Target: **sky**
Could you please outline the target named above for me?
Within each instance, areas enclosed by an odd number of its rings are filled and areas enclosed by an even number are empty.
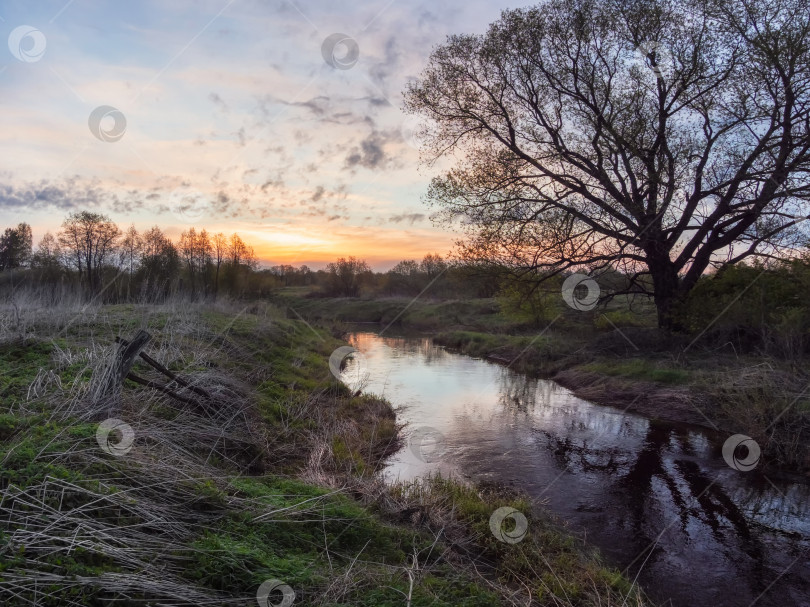
[[[412,137],[416,119],[402,112],[403,90],[423,69],[433,48],[455,33],[483,33],[504,9],[526,5],[526,1],[460,0],[427,1],[387,0],[358,2],[231,0],[114,1],[0,2],[0,35],[9,42],[0,52],[0,228],[28,221],[37,242],[46,231],[56,232],[69,211],[90,210],[107,214],[123,228],[133,224],[141,230],[158,224],[173,239],[190,226],[243,235],[266,266],[280,263],[320,267],[339,256],[357,255],[381,271],[406,258],[420,258],[428,252],[448,253],[460,235],[433,223],[425,196],[430,179],[443,168],[419,165],[418,143]]]

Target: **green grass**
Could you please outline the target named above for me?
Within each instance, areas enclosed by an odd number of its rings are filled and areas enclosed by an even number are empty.
[[[427,510],[449,514],[466,528],[469,537],[476,538],[476,553],[480,567],[492,566],[492,576],[507,584],[516,584],[530,589],[532,595],[542,604],[580,605],[602,600],[609,604],[612,598],[626,599],[630,605],[641,599],[641,594],[633,591],[631,585],[618,571],[605,567],[594,552],[586,547],[584,543],[565,532],[542,511],[536,508],[526,499],[501,487],[473,487],[439,476],[400,485],[396,490],[415,499]],[[491,516],[497,508],[511,508],[523,514],[527,520],[526,536],[516,543],[503,542],[491,531]],[[503,527],[505,531],[512,531],[516,527],[514,522]],[[598,588],[602,598],[595,598],[594,589]]]
[[[643,312],[633,311],[625,307],[620,307],[616,309],[608,309],[604,313],[597,316],[594,322],[595,328],[602,330],[608,330],[618,327],[654,327],[656,324],[656,318],[653,311],[647,311]],[[613,305],[620,306],[621,302],[613,302]]]
[[[501,601],[461,569],[438,560],[441,551],[425,531],[388,522],[341,490],[337,492],[289,477],[306,464],[310,438],[322,429],[308,413],[319,409],[331,419],[351,422],[353,431],[331,436],[335,466],[356,475],[371,472],[377,452],[396,438],[397,429],[390,405],[370,396],[353,397],[328,372],[328,356],[341,343],[323,330],[313,331],[301,322],[284,319],[276,310],[235,314],[204,308],[189,331],[189,315],[130,306],[114,306],[93,311],[96,328],[84,317],[72,324],[56,342],[60,349],[78,353],[95,339],[110,345],[115,335],[129,335],[145,323],[154,338],[149,347],[158,349],[166,344],[179,355],[167,365],[188,377],[211,370],[249,382],[257,416],[264,420],[272,449],[288,454],[273,464],[259,477],[246,477],[220,457],[213,445],[200,444],[212,475],[210,479],[177,477],[172,489],[195,496],[184,509],[184,517],[200,517],[199,531],[172,557],[186,561],[182,576],[189,584],[234,596],[254,596],[258,585],[270,578],[280,578],[297,590],[297,604],[325,603],[321,593],[338,583],[334,605],[400,605],[410,586],[406,571],[417,553],[424,568],[413,591],[413,605],[456,605],[462,598],[470,605],[496,605]],[[94,498],[124,489],[136,504],[141,490],[130,486],[132,477],[148,479],[149,469],[134,460],[104,456],[94,440],[98,423],[51,416],[46,400],[26,400],[28,387],[41,368],[53,370],[67,384],[86,385],[93,375],[85,361],[56,365],[53,344],[37,339],[0,345],[0,388],[10,412],[0,414],[0,488],[10,495],[51,482],[64,481],[84,491],[46,498],[50,507],[61,511],[85,505]],[[37,604],[97,604],[120,596],[94,580],[106,574],[134,574],[123,563],[83,545],[66,551],[67,541],[47,555],[27,553],[24,547],[10,542],[17,521],[0,522],[0,597],[4,596],[2,573],[10,575],[36,568],[38,575],[81,576],[91,581],[81,584],[39,583]],[[115,509],[98,508],[99,522],[138,527],[140,520]],[[159,400],[152,405],[155,420],[174,419],[179,413]],[[124,398],[142,399],[149,392],[131,385],[124,389]],[[156,600],[152,595],[131,591],[132,600]],[[312,401],[315,407],[294,418],[296,410]],[[54,325],[49,319],[38,328],[49,332]],[[141,362],[136,369],[148,371]]]
[[[296,313],[312,321],[331,323],[371,322],[424,331],[447,330],[454,327],[474,329],[507,330],[516,324],[501,313],[500,306],[495,299],[433,301],[424,298],[420,299],[409,297],[389,297],[377,299],[349,298],[309,298],[300,296],[300,291],[283,290],[276,295],[277,304],[296,311],[289,314],[292,319]]]
[[[10,407],[25,399],[28,388],[40,367],[45,367],[49,365],[52,348],[49,343],[33,340],[11,342],[0,348],[0,404]]]
[[[398,510],[421,498],[396,488],[389,496],[371,476],[384,453],[397,446],[398,426],[390,404],[371,396],[354,396],[328,372],[328,355],[342,343],[326,331],[286,317],[277,309],[262,304],[241,307],[197,306],[192,309],[139,306],[108,306],[91,310],[65,329],[54,342],[38,339],[0,345],[0,384],[10,409],[0,415],[0,488],[9,495],[58,480],[70,483],[77,490],[47,495],[48,507],[63,513],[96,502],[97,524],[127,529],[145,525],[138,514],[104,499],[114,495],[130,504],[148,503],[173,527],[194,522],[192,533],[165,555],[167,571],[196,591],[252,599],[260,583],[274,577],[295,588],[297,605],[401,606],[409,595],[413,606],[486,606],[506,604],[501,584],[529,588],[544,601],[575,605],[599,604],[600,597],[615,597],[627,581],[605,567],[578,541],[535,514],[525,500],[485,495],[446,480],[432,487],[432,498],[444,503],[440,519],[464,534],[449,537],[436,525],[401,521]],[[248,469],[219,439],[219,427],[208,428],[197,441],[175,451],[162,449],[172,435],[137,436],[138,457],[113,457],[100,452],[96,443],[97,420],[55,417],[53,405],[78,395],[92,378],[91,349],[111,345],[116,335],[128,336],[143,326],[154,335],[147,351],[168,352],[165,364],[186,377],[233,379],[246,403],[246,428],[260,437],[242,452],[259,471]],[[19,521],[0,522],[0,601],[3,597],[3,575],[35,571],[42,575],[68,576],[70,583],[43,582],[36,587],[38,604],[55,605],[69,599],[78,604],[94,605],[121,599],[123,594],[104,585],[104,574],[147,575],[88,544],[68,550],[69,540],[63,537],[48,555],[27,550],[10,539]],[[518,548],[495,542],[487,524],[493,510],[505,502],[527,512],[533,524],[532,539]],[[123,390],[122,418],[135,409],[159,426],[181,418],[182,406],[129,383]],[[418,306],[411,313],[422,326],[451,321],[460,325],[476,316],[493,317],[492,301],[461,305],[451,302]],[[41,368],[52,370],[62,380],[63,390],[27,401],[28,386]],[[494,577],[485,584],[470,563],[478,553],[494,564]],[[463,338],[483,349],[504,345],[493,335],[466,331]],[[126,592],[136,604],[162,599],[145,589]],[[60,322],[50,318],[29,325],[47,337]],[[532,337],[506,336],[510,348],[524,348]],[[397,315],[402,301],[381,304],[386,315]],[[208,474],[201,477],[184,470],[187,463],[204,467]],[[473,556],[455,554],[450,546],[461,541]],[[323,480],[329,487],[299,478],[302,472]],[[139,361],[135,369],[144,374],[151,372]],[[161,462],[154,470],[150,456]],[[534,344],[549,346],[544,338]],[[600,592],[590,592],[594,581]]]
[[[686,385],[692,380],[692,373],[685,369],[668,368],[657,363],[646,359],[635,358],[620,360],[601,360],[585,364],[579,367],[584,370],[609,376],[627,378],[642,381],[647,381],[669,385]]]

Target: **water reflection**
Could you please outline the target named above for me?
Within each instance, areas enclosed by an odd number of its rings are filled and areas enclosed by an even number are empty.
[[[662,422],[583,401],[553,382],[524,377],[500,366],[445,351],[424,338],[384,338],[365,332],[352,335],[351,344],[365,354],[370,379],[364,391],[379,393],[390,399],[412,430],[430,426],[445,435],[441,460],[419,457],[405,448],[392,459],[385,473],[390,478],[410,478],[436,470],[472,479],[515,483],[534,497],[546,500],[553,511],[598,546],[614,565],[628,569],[658,600],[677,605],[769,605],[810,605],[810,574],[806,553],[810,545],[810,489],[807,484],[771,480],[756,472],[743,473],[729,468],[722,459],[719,438],[696,427]]]

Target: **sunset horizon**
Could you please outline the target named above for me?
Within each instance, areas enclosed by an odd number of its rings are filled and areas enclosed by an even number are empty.
[[[347,230],[328,232],[315,232],[300,226],[274,226],[236,222],[228,224],[210,225],[199,223],[183,225],[162,225],[158,222],[152,223],[139,223],[116,220],[116,213],[103,213],[124,232],[132,225],[140,233],[157,225],[175,244],[179,241],[182,233],[194,228],[197,232],[204,230],[211,236],[220,232],[229,237],[236,233],[253,249],[260,268],[269,268],[280,265],[306,266],[313,270],[323,269],[338,258],[353,257],[366,261],[373,271],[385,272],[403,260],[421,260],[425,255],[436,254],[448,258],[454,253],[454,240],[458,238],[458,234],[446,234],[420,229],[388,229],[381,233],[370,235],[358,245],[355,241],[355,235]],[[59,221],[45,226],[32,226],[34,249],[46,234],[57,236],[63,223]],[[21,214],[18,223],[27,223]],[[91,209],[77,209],[78,212]]]
[[[0,69],[5,95],[0,150],[7,161],[0,175],[0,226],[32,225],[35,246],[46,232],[56,233],[68,212],[86,210],[105,214],[124,229],[133,223],[139,231],[158,225],[174,240],[191,225],[213,232],[239,233],[253,246],[262,264],[323,265],[340,256],[362,256],[377,270],[430,253],[448,254],[458,235],[432,224],[424,199],[430,180],[440,167],[419,167],[418,119],[402,111],[404,88],[419,75],[431,49],[448,35],[468,30],[482,31],[503,9],[519,3],[458,2],[443,6],[387,3],[337,8],[324,3],[205,2],[106,7],[80,1],[6,5],[0,25],[9,42]]]

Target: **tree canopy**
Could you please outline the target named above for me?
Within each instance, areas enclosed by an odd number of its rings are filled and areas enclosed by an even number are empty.
[[[535,7],[505,11],[484,35],[455,35],[435,49],[421,77],[406,89],[406,110],[426,119],[420,134],[428,163],[443,157],[459,159],[453,169],[433,180],[428,197],[439,206],[444,220],[462,219],[467,234],[460,251],[467,260],[496,262],[542,278],[584,268],[591,272],[618,268],[629,275],[625,290],[654,295],[661,327],[673,327],[673,310],[706,271],[751,257],[784,256],[807,239],[800,224],[808,216],[810,161],[810,14],[803,0],[655,0],[649,1],[551,0]]]

